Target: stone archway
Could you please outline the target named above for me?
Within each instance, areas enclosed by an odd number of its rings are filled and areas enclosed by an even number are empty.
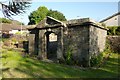
[[[50,59],[50,61],[52,57],[50,57],[49,53],[53,53],[54,57],[53,56],[53,61],[55,59],[57,61],[65,59],[63,57],[63,27],[59,27],[57,28],[49,28],[42,30],[41,29],[39,34],[40,34],[39,50],[40,48],[39,52],[39,56],[43,59]],[[55,39],[56,38],[57,41],[55,42],[56,41],[52,39],[50,40],[51,35],[52,37],[53,35]],[[55,47],[54,49],[52,48],[51,47],[52,44],[54,48]],[[54,54],[55,52],[55,56]]]

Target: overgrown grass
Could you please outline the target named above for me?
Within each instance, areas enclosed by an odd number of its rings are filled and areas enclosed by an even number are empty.
[[[73,67],[68,66],[60,64],[50,63],[43,62],[38,60],[32,59],[28,57],[22,57],[20,52],[13,50],[8,51],[4,49],[2,51],[2,77],[7,78],[114,78],[118,77],[118,54],[112,54],[106,63],[104,63],[104,65],[98,69],[84,69]],[[120,54],[119,55],[120,57]]]

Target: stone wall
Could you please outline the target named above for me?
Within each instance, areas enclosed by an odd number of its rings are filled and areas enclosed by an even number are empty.
[[[69,51],[72,55],[73,60],[78,64],[80,65],[84,65],[85,67],[84,63],[85,65],[88,61],[87,58],[88,60],[87,56],[88,58],[89,48],[89,43],[88,39],[89,41],[89,36],[88,31],[89,33],[89,27],[87,26],[71,26],[73,27],[69,27],[68,30],[68,34],[66,35],[64,35],[64,56],[66,56],[66,55]]]
[[[38,55],[38,48],[39,44],[38,46],[39,42],[39,33],[38,35],[39,32],[36,28],[35,30],[31,30],[28,38],[29,38],[29,54],[31,55],[35,54],[33,55]]]
[[[106,38],[107,34],[107,30],[99,28],[100,27],[90,26],[89,31],[89,53],[90,55],[94,55],[95,54],[96,55],[103,51],[105,48]]]
[[[28,37],[29,41],[29,53],[30,55],[34,54],[34,44],[35,34],[29,34],[29,39]]]
[[[115,52],[120,54],[120,36],[107,36],[107,39],[110,46],[111,51]]]

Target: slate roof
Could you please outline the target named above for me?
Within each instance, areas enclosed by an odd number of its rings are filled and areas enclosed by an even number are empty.
[[[2,23],[0,25],[0,31],[6,31],[17,30],[21,30],[21,25],[14,24]],[[26,30],[26,26],[22,25],[22,30]]]
[[[11,30],[11,25],[6,23],[2,24],[4,23],[0,24],[0,31],[11,31],[12,29]]]
[[[112,15],[100,21],[101,22],[103,22],[115,16],[120,15],[120,10],[119,12]]]

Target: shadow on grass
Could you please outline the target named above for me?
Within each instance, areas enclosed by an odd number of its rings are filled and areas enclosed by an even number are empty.
[[[5,77],[14,78],[12,77],[17,78],[30,78],[28,77],[33,78],[114,78],[118,77],[118,58],[114,57],[110,57],[107,62],[98,69],[85,69],[85,70],[78,68],[66,66],[61,64],[49,63],[44,62],[25,57],[21,57],[21,56],[18,52],[14,51],[10,51],[6,54],[3,55],[8,57],[3,57],[2,59],[3,63],[2,64],[6,63],[6,62],[8,63],[2,66],[7,67],[11,68],[9,69],[3,70],[3,76]]]
[[[111,61],[116,61],[118,59],[114,59],[114,60],[111,58],[110,59],[102,68],[98,69],[89,69],[83,70],[75,68],[68,67],[64,65],[51,63],[47,63],[36,60],[33,60],[29,58],[24,59],[22,62],[21,62],[17,68],[15,68],[16,71],[26,74],[33,78],[71,78],[69,77],[76,78],[74,77],[78,78],[76,77],[85,78],[114,78],[118,77],[118,69],[115,68],[118,68],[118,64],[113,64],[115,63]]]
[[[11,68],[2,68],[0,71],[7,71]]]

